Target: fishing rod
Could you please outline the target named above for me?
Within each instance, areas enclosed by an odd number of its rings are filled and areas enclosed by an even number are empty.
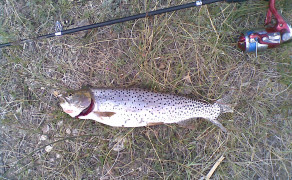
[[[200,6],[217,2],[222,2],[233,3],[247,1],[245,0],[197,0],[197,1],[190,3],[185,4],[171,7],[157,10],[139,14],[131,16],[125,17],[107,21],[89,25],[79,27],[66,30],[62,31],[61,24],[57,22],[56,26],[59,30],[54,33],[43,35],[28,39],[24,39],[12,42],[1,44],[0,43],[0,48],[16,45],[34,40],[38,40],[46,38],[52,38],[50,37],[60,36],[77,32],[91,29],[115,24],[124,22],[138,19],[157,15],[169,12],[171,12],[175,11],[192,7]]]

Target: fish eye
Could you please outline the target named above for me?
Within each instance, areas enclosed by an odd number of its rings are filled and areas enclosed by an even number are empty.
[[[71,99],[72,99],[73,95],[73,93],[68,93],[65,98],[67,101]]]

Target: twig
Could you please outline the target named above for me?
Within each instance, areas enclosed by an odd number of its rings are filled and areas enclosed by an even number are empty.
[[[210,178],[213,174],[222,161],[226,158],[222,156],[221,156],[214,165],[209,172],[206,177],[206,180],[209,180]]]

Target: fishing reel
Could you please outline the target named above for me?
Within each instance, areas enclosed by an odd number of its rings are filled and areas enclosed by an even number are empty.
[[[265,25],[266,25],[270,26],[264,29],[252,30],[246,32],[241,34],[238,41],[238,47],[244,52],[256,52],[265,50],[269,48],[273,48],[279,45],[292,39],[292,29],[291,25],[287,23],[287,22],[276,9],[275,6],[275,0],[270,0],[269,4],[269,8],[266,17],[265,21]],[[274,14],[276,22],[275,25],[271,27],[271,23],[272,17]]]

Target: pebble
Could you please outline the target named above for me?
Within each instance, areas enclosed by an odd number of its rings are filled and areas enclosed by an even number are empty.
[[[54,148],[50,145],[49,145],[45,147],[45,151],[48,152],[52,152],[50,151]]]
[[[48,136],[46,135],[41,135],[40,138],[41,141],[44,141],[48,139]]]
[[[58,126],[62,126],[63,125],[63,121],[59,121],[57,124]]]
[[[73,129],[72,134],[75,136],[79,135],[78,134],[78,130],[77,129]]]
[[[126,138],[124,138],[120,136],[117,137],[111,142],[114,143],[113,148],[112,146],[112,150],[117,152],[120,151],[124,150],[125,149],[125,145],[124,145],[126,142]]]
[[[66,132],[67,134],[71,134],[71,130],[68,128],[67,127]]]
[[[42,130],[44,134],[48,132],[49,132],[50,128],[49,125],[45,125],[42,129]]]

